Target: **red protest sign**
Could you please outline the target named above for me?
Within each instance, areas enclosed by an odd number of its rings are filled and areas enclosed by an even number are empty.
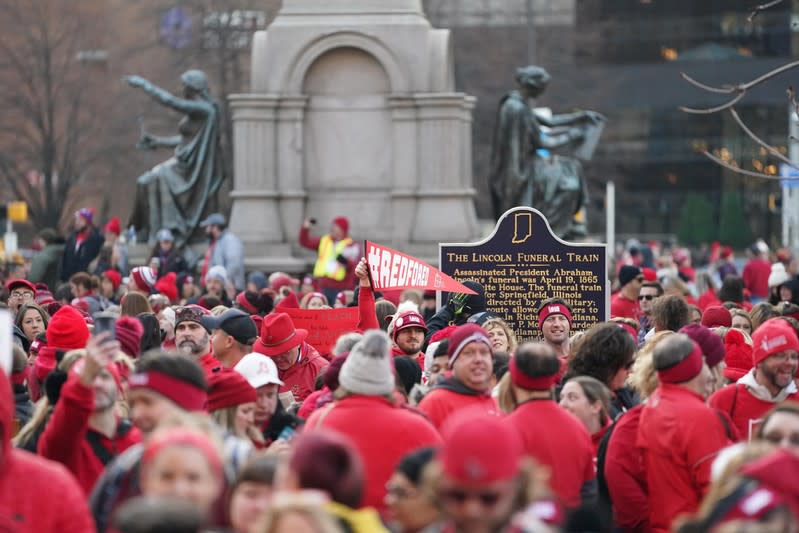
[[[383,290],[406,289],[411,288],[471,294],[477,294],[470,289],[439,270],[411,256],[384,246],[365,240],[365,247],[372,285],[375,290]]]
[[[306,341],[314,347],[320,354],[325,355],[330,353],[336,341],[341,334],[356,331],[359,320],[359,311],[357,307],[349,308],[323,309],[311,309],[289,308],[281,309],[281,312],[288,314],[296,328],[304,329],[309,332]]]

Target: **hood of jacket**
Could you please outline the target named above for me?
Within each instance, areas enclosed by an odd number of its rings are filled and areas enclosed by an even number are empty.
[[[768,388],[758,383],[755,377],[755,369],[752,369],[736,382],[746,386],[753,396],[763,401],[774,403],[779,403],[783,401],[790,395],[797,392],[797,386],[793,380],[775,396],[772,396]]]
[[[478,391],[467,386],[455,378],[453,377],[448,377],[438,382],[433,389],[442,389],[461,394],[472,396],[485,396],[490,394],[490,389],[485,391]]]

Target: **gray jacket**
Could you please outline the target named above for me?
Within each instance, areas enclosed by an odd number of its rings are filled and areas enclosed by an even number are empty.
[[[228,279],[235,285],[237,290],[243,290],[245,287],[245,276],[243,248],[240,239],[228,230],[225,230],[220,236],[215,245],[210,260],[209,267],[220,265],[226,268]]]

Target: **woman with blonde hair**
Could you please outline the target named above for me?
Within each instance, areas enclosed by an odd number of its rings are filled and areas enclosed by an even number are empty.
[[[518,344],[516,336],[514,332],[506,322],[502,318],[494,317],[485,321],[482,325],[483,329],[487,332],[494,353],[503,353],[512,354],[516,351]]]
[[[339,524],[337,520],[326,511],[324,506],[326,499],[321,493],[310,491],[296,493],[279,493],[273,499],[270,507],[259,524],[252,531],[259,533],[344,533],[344,529]]]
[[[742,309],[734,308],[730,310],[730,312],[732,319],[731,327],[739,329],[747,334],[751,336],[753,329],[753,323],[749,313]]]
[[[300,308],[305,309],[323,309],[330,308],[329,303],[325,295],[319,292],[310,292],[302,297],[300,301]]]
[[[254,420],[257,398],[257,392],[247,380],[238,372],[231,370],[222,370],[208,376],[208,392],[207,411],[224,432],[224,448],[226,457],[236,473],[245,464],[253,450],[253,443],[264,444],[263,435],[256,429]]]

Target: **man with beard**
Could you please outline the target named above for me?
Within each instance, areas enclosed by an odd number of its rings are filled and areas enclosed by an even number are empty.
[[[789,323],[780,318],[774,318],[765,322],[753,334],[753,368],[735,383],[722,388],[710,397],[709,405],[728,414],[737,428],[741,438],[747,440],[753,436],[764,415],[776,405],[786,400],[798,400],[799,396],[794,380],[799,362],[799,340]]]
[[[38,441],[37,450],[41,456],[62,463],[72,472],[87,495],[90,491],[108,463],[117,455],[141,440],[140,432],[128,421],[118,419],[114,408],[121,387],[119,372],[113,360],[120,348],[119,342],[111,339],[109,332],[90,339],[86,347],[86,356],[76,362],[62,387],[52,415]]]
[[[305,341],[308,334],[308,330],[295,328],[288,314],[284,313],[271,313],[265,317],[262,323],[259,337],[253,345],[253,351],[271,357],[278,370],[278,375],[283,384],[279,389],[279,393],[291,392],[295,400],[300,402],[306,399],[314,390],[317,377],[322,370],[328,363],[317,351],[314,347]]]
[[[450,336],[448,346],[449,366],[452,371],[452,377],[439,382],[420,403],[418,409],[425,413],[436,428],[440,429],[445,420],[454,412],[471,406],[478,410],[489,412],[495,411],[497,406],[490,394],[491,381],[493,374],[493,367],[491,343],[484,329],[476,324],[467,324],[458,327]]]
[[[427,329],[422,315],[414,311],[406,311],[399,314],[394,321],[394,328],[392,332],[392,336],[394,344],[392,351],[392,356],[406,356],[419,362],[422,368],[424,365],[424,355],[422,348]]]
[[[210,316],[209,311],[198,305],[187,305],[177,309],[175,315],[175,338],[176,346],[181,353],[192,358],[201,366],[207,376],[217,368],[221,368],[222,364],[214,356],[211,349],[210,332],[202,323],[203,317]]]
[[[572,315],[571,310],[564,300],[556,298],[551,298],[543,301],[538,311],[538,322],[544,342],[554,350],[560,363],[560,369],[556,377],[556,383],[559,383],[566,369],[568,358],[570,354],[570,332],[572,324]]]

